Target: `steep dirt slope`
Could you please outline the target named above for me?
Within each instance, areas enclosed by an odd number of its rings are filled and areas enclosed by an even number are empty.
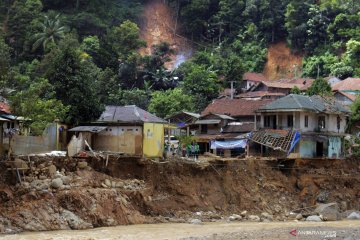
[[[179,23],[176,24],[175,15],[170,8],[164,1],[160,0],[150,0],[144,7],[144,11],[141,19],[142,21],[141,26],[141,38],[146,41],[147,47],[140,51],[143,55],[147,54],[151,54],[151,47],[162,42],[167,42],[175,50],[175,54],[172,57],[172,61],[166,65],[170,69],[177,66],[188,58],[191,54],[191,47],[187,40],[179,35]]]
[[[268,48],[268,52],[267,61],[266,65],[265,65],[263,73],[268,79],[273,80],[285,78],[294,78],[296,73],[296,77],[301,77],[301,72],[302,62],[303,56],[296,54],[292,53],[290,49],[285,42],[278,42],[280,43],[273,44]]]
[[[184,222],[194,218],[212,221],[246,210],[251,214],[266,212],[274,216],[274,220],[287,220],[289,212],[300,212],[306,215],[317,202],[338,202],[342,211],[350,209],[360,209],[360,164],[358,160],[350,160],[328,161],[322,160],[287,162],[280,165],[276,162],[250,160],[246,161],[213,162],[209,165],[201,166],[196,164],[176,162],[161,163],[132,159],[122,160],[110,158],[107,167],[104,161],[94,159],[89,162],[94,168],[79,169],[79,164],[73,159],[65,159],[51,160],[58,169],[62,169],[64,182],[67,178],[67,184],[59,188],[54,188],[51,183],[51,179],[42,179],[31,180],[28,176],[23,184],[14,186],[8,183],[0,183],[0,232],[52,230],[59,229],[81,229],[94,227],[141,223],[168,222]],[[38,164],[35,169],[44,169],[50,160]],[[202,211],[201,217],[195,213]]]

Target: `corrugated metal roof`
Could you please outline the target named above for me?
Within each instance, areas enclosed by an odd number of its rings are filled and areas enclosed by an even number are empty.
[[[301,95],[291,94],[279,99],[278,99],[271,103],[261,107],[258,110],[258,112],[267,111],[290,110],[307,110],[316,112],[335,113],[343,112],[344,113],[349,113],[350,111],[333,99],[326,99],[319,96],[307,96]]]
[[[344,80],[333,85],[332,88],[333,91],[338,90],[343,91],[345,90],[360,91],[360,78],[348,78]]]
[[[127,106],[106,106],[105,110],[97,121],[98,122],[124,123],[142,123],[146,122],[159,123],[166,123],[166,121],[140,108],[134,105],[129,105]]]
[[[76,132],[91,132],[93,133],[100,132],[106,129],[108,127],[104,126],[80,126],[73,128],[67,131]]]
[[[197,124],[201,125],[212,124],[218,124],[222,121],[219,119],[204,119],[202,120],[198,120],[194,123]]]
[[[0,121],[3,122],[9,122],[10,120],[0,117]]]

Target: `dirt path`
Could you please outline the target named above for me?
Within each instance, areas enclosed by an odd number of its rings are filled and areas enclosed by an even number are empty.
[[[35,240],[39,239],[58,240],[77,239],[81,240],[94,239],[98,240],[103,239],[120,239],[133,240],[146,239],[150,240],[171,239],[190,239],[194,240],[201,239],[217,239],[215,240],[226,239],[284,239],[360,239],[360,221],[340,221],[336,222],[323,222],[319,223],[309,222],[286,222],[254,223],[250,222],[242,223],[209,223],[201,225],[185,224],[159,224],[137,225],[100,228],[89,230],[67,231],[40,232],[32,233],[25,233],[13,235],[7,235],[0,237],[0,239],[9,240]],[[290,235],[291,230],[296,230],[297,237]]]

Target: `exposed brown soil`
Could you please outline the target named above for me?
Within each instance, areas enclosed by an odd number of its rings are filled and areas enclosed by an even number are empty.
[[[171,47],[175,52],[171,57],[171,61],[166,64],[166,68],[172,69],[178,60],[180,62],[179,55],[183,55],[187,59],[191,53],[191,46],[184,37],[179,36],[180,31],[179,30],[180,28],[179,23],[176,23],[176,13],[173,13],[172,9],[166,4],[161,0],[151,0],[144,6],[144,10],[142,18],[141,31],[141,38],[146,41],[147,47],[140,50],[141,55],[147,55],[151,54],[153,45],[160,44],[161,42],[165,42],[169,43]]]
[[[268,49],[267,63],[264,68],[263,74],[270,80],[274,80],[286,78],[294,78],[296,72],[296,77],[301,77],[301,72],[302,62],[303,56],[291,52],[291,49],[287,46],[286,42],[280,42],[271,45]]]
[[[185,222],[195,217],[207,221],[215,221],[232,214],[247,210],[249,214],[258,214],[265,212],[273,215],[275,220],[288,220],[290,212],[300,212],[305,215],[310,213],[313,208],[302,208],[314,206],[317,201],[330,202],[338,202],[342,211],[350,209],[360,210],[360,166],[358,160],[346,160],[328,161],[322,160],[287,162],[279,167],[277,162],[256,160],[218,161],[203,165],[173,161],[165,163],[158,163],[148,160],[125,159],[121,160],[110,159],[106,168],[105,163],[96,159],[89,160],[93,168],[77,169],[75,160],[57,159],[54,163],[58,169],[66,168],[65,173],[71,180],[67,187],[56,189],[49,187],[32,187],[32,183],[12,185],[8,182],[0,185],[0,232],[69,229],[81,229],[95,227],[142,223],[173,222]],[[121,183],[121,187],[110,187],[103,185],[107,180]],[[11,176],[7,176],[7,181],[11,180]]]

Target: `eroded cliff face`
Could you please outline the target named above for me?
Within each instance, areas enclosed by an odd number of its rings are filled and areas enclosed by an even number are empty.
[[[178,66],[183,62],[190,57],[192,53],[191,44],[185,37],[181,36],[180,24],[176,21],[177,16],[169,6],[162,0],[150,0],[145,4],[140,26],[141,30],[141,38],[147,43],[147,47],[140,50],[141,55],[147,55],[151,54],[152,50],[152,46],[165,42],[169,43],[171,47],[175,53],[171,57],[171,61],[166,64],[167,69],[172,69]]]
[[[301,77],[302,69],[302,64],[303,56],[299,54],[292,53],[290,48],[287,46],[286,42],[278,42],[280,43],[271,44],[268,49],[267,61],[265,65],[263,73],[267,78],[271,80],[275,80],[289,78]]]
[[[146,223],[171,222],[188,222],[195,218],[199,218],[204,221],[220,221],[233,214],[240,214],[246,209],[247,213],[242,219],[246,221],[251,214],[259,215],[264,212],[272,216],[273,221],[291,220],[290,212],[302,213],[304,217],[310,213],[316,203],[337,202],[342,212],[351,209],[358,210],[360,206],[359,160],[346,160],[330,161],[320,160],[287,162],[280,165],[275,161],[261,161],[256,159],[232,161],[206,161],[200,164],[182,161],[156,162],[149,160],[109,158],[108,161],[95,159],[80,160],[65,158],[52,159],[48,157],[43,159],[32,159],[30,168],[25,171],[22,183],[15,184],[16,177],[9,173],[2,173],[0,188],[0,232],[7,233],[22,231],[36,231],[66,229],[83,229],[96,227]],[[23,165],[28,164],[24,159]]]

